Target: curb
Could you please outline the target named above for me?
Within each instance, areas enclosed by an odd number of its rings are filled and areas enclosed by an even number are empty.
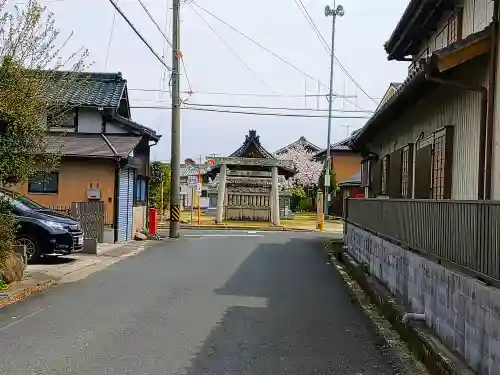
[[[208,230],[214,229],[225,230],[247,230],[268,231],[272,231],[305,232],[315,232],[318,230],[310,229],[297,228],[275,227],[268,227],[246,226],[241,226],[233,225],[229,226],[223,225],[199,225],[201,226],[193,225],[181,225],[180,228],[185,229],[191,230],[189,229]],[[168,226],[162,227],[164,226],[159,226],[158,229],[168,229]]]
[[[11,293],[9,292],[4,292],[0,293],[0,309],[16,303],[21,301],[32,295],[43,291],[51,287],[56,284],[56,280],[50,279],[41,281],[34,285],[23,288]]]
[[[413,322],[409,324],[403,324],[401,319],[406,311],[402,305],[398,304],[388,290],[378,282],[378,280],[366,273],[365,266],[357,263],[347,254],[342,250],[343,242],[335,241],[328,251],[328,257],[342,277],[359,304],[368,314],[377,327],[379,323],[373,317],[373,313],[392,327],[395,332],[399,335],[399,339],[406,343],[414,356],[424,365],[431,375],[470,375],[474,374],[462,360],[443,345],[430,331],[423,323]],[[394,346],[395,339],[381,333],[388,346]],[[369,305],[375,305],[377,310],[370,309]]]

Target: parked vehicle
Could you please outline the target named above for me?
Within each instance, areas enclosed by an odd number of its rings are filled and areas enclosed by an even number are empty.
[[[26,249],[28,261],[34,261],[46,256],[56,256],[65,255],[83,250],[83,232],[80,227],[80,224],[72,218],[56,212],[37,203],[21,195],[16,194],[7,190],[0,189],[0,200],[7,199],[9,204],[11,213],[16,216],[19,226],[16,238],[18,244],[26,246]]]

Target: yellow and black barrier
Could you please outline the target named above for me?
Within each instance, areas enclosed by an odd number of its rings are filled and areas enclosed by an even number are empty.
[[[180,206],[178,205],[172,205],[170,209],[170,220],[175,222],[179,222],[180,220]]]

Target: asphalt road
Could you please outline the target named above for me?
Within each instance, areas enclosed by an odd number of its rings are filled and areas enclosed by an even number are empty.
[[[253,375],[371,374],[376,375],[407,373],[396,354],[384,348],[369,320],[352,301],[340,276],[327,264],[317,236],[310,234],[188,231],[183,239],[165,242],[79,282],[60,286],[0,311],[0,374],[19,375],[31,374],[122,375],[128,374],[147,375],[153,374],[220,375],[232,374]]]

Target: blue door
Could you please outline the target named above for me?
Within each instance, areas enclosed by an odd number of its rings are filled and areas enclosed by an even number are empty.
[[[132,226],[133,220],[132,216],[133,198],[134,174],[134,169],[126,168],[120,171],[119,178],[119,195],[118,232],[118,242],[124,242],[132,240]]]

